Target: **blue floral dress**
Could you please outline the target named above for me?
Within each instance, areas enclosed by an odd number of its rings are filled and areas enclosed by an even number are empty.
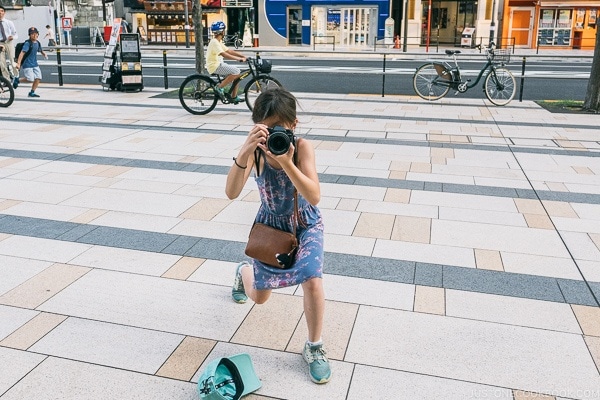
[[[298,285],[312,278],[321,278],[323,263],[323,226],[321,213],[318,207],[312,205],[298,193],[298,210],[300,222],[297,227],[298,249],[294,263],[290,269],[280,269],[264,264],[257,260],[253,260],[254,274],[255,279],[254,284],[255,289],[272,289]],[[275,169],[265,161],[262,173],[255,178],[261,198],[261,205],[254,221],[293,233],[294,213],[294,187],[291,181],[283,169]]]

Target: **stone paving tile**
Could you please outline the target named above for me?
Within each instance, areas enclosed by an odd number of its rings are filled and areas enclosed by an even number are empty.
[[[19,400],[27,398],[72,400],[89,399],[107,400],[116,398],[131,399],[161,400],[166,399],[197,400],[198,396],[195,384],[135,372],[125,371],[113,368],[53,357],[48,357],[7,392],[2,396],[3,400]]]
[[[10,347],[16,349],[27,350],[35,343],[67,318],[66,316],[47,313],[39,313],[20,328],[4,339],[0,341],[0,346]]]
[[[402,216],[396,216],[394,223],[394,228],[392,232],[391,239],[394,240],[419,243],[430,243],[431,231],[431,219],[425,218]]]
[[[94,268],[125,272],[130,272],[158,276],[164,274],[179,258],[178,256],[158,253],[102,246],[94,246],[71,260],[72,264]]]
[[[500,252],[492,250],[475,249],[475,255],[476,267],[479,269],[483,269],[500,271],[504,271],[504,268]]]
[[[501,256],[503,265],[505,272],[519,273],[540,276],[553,277],[578,280],[582,279],[576,265],[571,258],[563,258],[507,252],[502,251]]]
[[[360,306],[358,304],[346,303],[326,300],[325,309],[324,327],[323,328],[324,335],[323,339],[327,353],[328,358],[336,360],[343,360],[352,331],[358,310]],[[303,316],[289,342],[286,348],[286,352],[296,353],[300,352],[308,338],[308,329]],[[331,278],[326,277],[326,283]]]
[[[441,315],[446,315],[446,309],[445,290],[442,288],[426,286],[422,286],[416,285],[415,290],[414,311],[417,312]]]
[[[369,307],[365,306],[360,309],[345,361],[387,368],[503,387],[517,387],[534,392],[592,390],[599,387],[600,379],[587,349],[580,335],[470,320],[456,319],[435,315]],[[550,343],[553,348],[552,352],[545,351]],[[562,366],[559,370],[556,365]]]
[[[324,279],[325,294],[327,299],[343,302],[372,305],[375,306],[409,310],[413,309],[414,293],[415,290],[414,285],[410,285],[403,283],[389,282],[335,275],[326,275]]]
[[[359,364],[355,368],[351,385],[347,400],[355,400],[371,398],[375,392],[378,400],[428,400],[436,398],[443,399],[482,399],[487,397],[497,399],[513,400],[511,391],[507,389],[462,381],[442,378],[425,374],[413,373]],[[383,392],[380,386],[382,382],[386,382],[386,388]]]
[[[306,323],[301,319],[303,312],[303,298],[273,293],[270,299],[265,304],[253,305],[252,309],[231,340],[234,343],[260,347],[283,351],[286,347],[297,325],[301,323]]]
[[[378,214],[362,212],[356,224],[353,234],[355,236],[377,238],[389,239],[392,233],[392,229],[394,225],[394,216],[382,214]]]
[[[524,217],[527,223],[527,226],[531,228],[547,229],[552,230],[554,229],[554,225],[553,225],[551,220],[548,216],[544,215],[534,214],[523,214]]]
[[[206,260],[190,257],[182,257],[164,273],[161,276],[165,278],[185,280],[189,278]]]
[[[0,255],[0,295],[5,293],[26,281],[45,269],[53,264],[50,262],[35,260],[24,258]]]
[[[38,353],[63,357],[74,360],[152,374],[156,372],[164,362],[183,340],[183,336],[174,334],[77,318],[68,318],[31,347],[31,351]]]
[[[462,291],[447,289],[446,294],[446,315],[473,320],[495,322],[525,327],[529,327],[576,334],[582,334],[581,330],[573,312],[568,304],[563,304],[538,300],[517,298],[512,297]],[[519,310],[518,314],[514,310]]]
[[[18,307],[33,309],[39,306],[90,271],[89,268],[64,264],[53,264],[22,284],[15,288],[0,296],[0,304],[10,305]]]
[[[157,372],[156,375],[169,378],[188,381],[192,378],[200,366],[214,347],[217,342],[209,340],[187,336],[169,357]]]
[[[0,305],[0,321],[2,322],[0,325],[0,340],[3,340],[12,334],[40,313],[36,312],[38,311],[29,310],[12,306]]]
[[[222,288],[217,286],[146,276],[110,271],[94,270],[56,295],[38,308],[43,311],[56,313],[118,324],[216,340],[227,340],[231,338],[250,309],[250,304],[240,305],[232,302],[230,298],[230,288]],[[213,310],[219,310],[229,317],[225,319],[213,319]],[[190,304],[194,305],[193,312],[186,312]],[[211,324],[206,323],[207,318],[211,320]]]
[[[584,336],[584,339],[586,343],[594,361],[596,365],[596,367],[600,369],[600,337],[590,336]]]
[[[432,220],[431,235],[431,243],[439,245],[465,247],[514,252],[539,255],[561,257],[565,258],[570,256],[555,231],[520,227],[508,227],[483,223],[478,223],[438,220]]]
[[[600,308],[596,307],[592,307],[580,305],[571,305],[573,311],[578,320],[584,335],[600,337]]]
[[[46,358],[45,356],[29,352],[22,351],[0,346],[0,364],[4,366],[10,366],[10,368],[3,368],[0,377],[0,394],[4,400],[3,394],[15,384],[16,384],[40,363]],[[29,397],[29,394],[24,394],[23,399]]]

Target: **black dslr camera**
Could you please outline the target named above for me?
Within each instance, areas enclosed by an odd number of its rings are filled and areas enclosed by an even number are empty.
[[[276,126],[272,128],[268,128],[269,134],[267,138],[267,147],[270,152],[275,155],[279,155],[287,153],[292,143],[295,147],[295,136],[293,131],[285,128],[281,126]]]

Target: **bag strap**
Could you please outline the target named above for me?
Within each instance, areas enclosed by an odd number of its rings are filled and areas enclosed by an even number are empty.
[[[294,185],[294,220],[293,225],[294,227],[293,232],[295,238],[296,236],[297,226],[300,220],[299,218],[298,203],[298,193],[296,188]],[[264,155],[261,149],[257,148],[254,153],[254,158],[257,176],[261,175],[260,174],[260,160]],[[298,153],[297,148],[300,138],[297,138],[296,145],[294,150],[293,159],[294,165],[298,166],[297,165]],[[265,157],[265,162],[267,162]]]

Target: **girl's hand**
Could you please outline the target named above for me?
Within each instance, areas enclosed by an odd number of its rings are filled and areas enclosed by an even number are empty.
[[[291,142],[287,152],[279,155],[276,155],[269,151],[265,140],[265,143],[258,146],[260,147],[269,158],[275,160],[280,166],[284,167],[284,166],[293,164],[293,157],[295,149],[294,145]]]
[[[260,124],[256,124],[249,132],[245,142],[242,147],[240,151],[240,156],[243,154],[249,155],[253,153],[257,147],[265,149],[264,148],[268,134],[268,131],[266,125]]]

